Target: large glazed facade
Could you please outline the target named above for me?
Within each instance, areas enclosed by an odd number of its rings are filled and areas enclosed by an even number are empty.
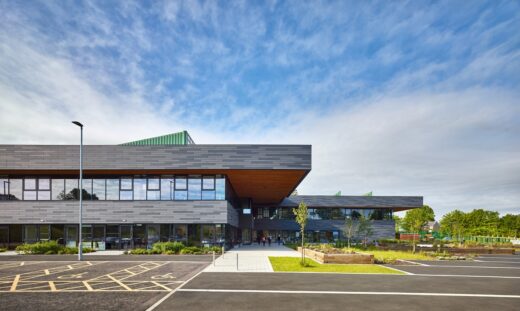
[[[362,215],[373,221],[374,238],[393,237],[392,211],[422,206],[422,197],[289,196],[311,169],[311,145],[195,145],[190,138],[188,143],[155,145],[153,139],[131,145],[84,145],[84,168],[83,191],[79,192],[79,147],[71,145],[0,145],[0,247],[12,247],[24,242],[28,243],[45,240],[55,240],[67,245],[76,245],[78,241],[78,200],[81,193],[84,202],[82,231],[84,244],[99,249],[114,249],[149,246],[158,241],[176,240],[192,244],[217,244],[250,243],[260,236],[280,236],[286,240],[297,239],[297,227],[290,210],[303,200],[309,205],[309,238],[315,241],[331,241],[340,238],[345,217],[358,218]]]

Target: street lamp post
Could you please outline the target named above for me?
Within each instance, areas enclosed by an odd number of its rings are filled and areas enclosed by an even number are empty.
[[[82,181],[83,173],[83,160],[82,156],[83,142],[83,126],[80,122],[76,121],[72,121],[72,123],[80,127],[80,166],[79,187],[80,187],[79,192],[79,230],[78,235],[79,233],[78,250],[78,260],[81,261],[82,259],[82,201],[83,179]]]

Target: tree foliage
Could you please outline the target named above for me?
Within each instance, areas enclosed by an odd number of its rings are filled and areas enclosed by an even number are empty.
[[[467,213],[457,210],[456,210],[444,215],[440,221],[442,233],[450,236],[455,239],[460,240],[464,235],[483,236],[520,236],[520,215],[514,215],[508,214],[500,218],[498,212],[494,211],[489,211],[481,209],[476,209]]]
[[[416,243],[415,234],[419,233],[422,227],[426,225],[428,221],[434,221],[435,216],[433,209],[426,205],[422,206],[424,207],[414,209],[407,211],[402,223],[403,228],[408,231],[413,233],[413,238],[412,242],[413,246],[413,253],[415,253],[415,249]]]
[[[295,215],[295,219],[298,224],[299,224],[300,228],[300,232],[302,240],[301,241],[302,254],[301,265],[305,265],[304,244],[304,237],[305,227],[307,223],[308,217],[308,209],[306,204],[302,201],[299,204],[298,208],[293,208],[293,214]]]
[[[358,221],[359,221],[357,229],[358,233],[359,236],[363,238],[363,243],[365,247],[366,247],[368,240],[373,234],[372,224],[370,220],[367,218],[363,216],[361,216]]]

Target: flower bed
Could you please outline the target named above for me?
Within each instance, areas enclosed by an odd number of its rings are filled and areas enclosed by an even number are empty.
[[[319,249],[313,249],[305,248],[305,255],[310,258],[315,260],[320,263],[352,264],[374,264],[374,256],[370,254],[361,253],[352,251],[347,253],[339,249],[333,248]],[[298,252],[302,253],[302,248],[298,246]]]

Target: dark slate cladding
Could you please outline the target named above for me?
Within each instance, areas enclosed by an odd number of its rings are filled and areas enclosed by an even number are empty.
[[[357,208],[414,208],[423,206],[423,197],[419,196],[331,196],[309,195],[299,195],[285,198],[280,205],[282,207],[296,207],[300,202],[304,201],[308,207],[334,207]]]
[[[311,145],[181,145],[159,146],[127,146],[105,145],[85,145],[84,150],[84,169],[112,170],[123,169],[259,169],[263,170],[280,169],[311,170]],[[0,145],[0,170],[74,170],[78,169],[79,146],[75,145]]]

